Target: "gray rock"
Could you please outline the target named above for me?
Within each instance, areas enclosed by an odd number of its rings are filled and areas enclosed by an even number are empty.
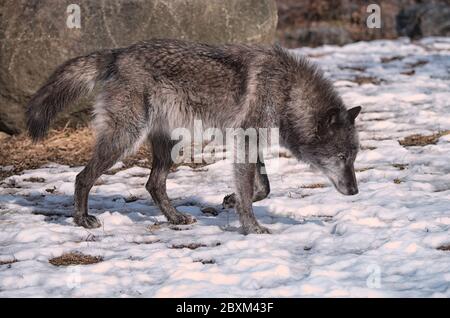
[[[342,45],[347,44],[353,42],[350,33],[346,29],[338,27],[328,26],[312,26],[308,28],[301,28],[297,29],[292,32],[287,36],[288,40],[294,41],[300,45],[311,46],[317,46],[325,44],[333,44]]]
[[[380,0],[376,1],[358,0],[346,1],[312,0],[277,0],[279,19],[277,34],[278,40],[282,45],[293,48],[304,46],[316,46],[326,44],[336,44],[340,45],[356,41],[366,41],[378,39],[393,39],[399,36],[408,36],[416,38],[423,36],[448,36],[450,32],[450,0]],[[369,4],[378,4],[381,9],[381,28],[367,28],[367,20],[373,12],[366,12]]]
[[[450,4],[440,4],[430,3],[428,4],[419,4],[406,8],[399,12],[396,20],[397,24],[397,30],[399,35],[408,36],[412,38],[418,38],[424,36],[450,36]]]
[[[124,0],[117,1],[95,0],[0,0],[0,130],[9,133],[19,133],[24,127],[23,113],[26,102],[45,80],[55,67],[69,58],[85,54],[99,49],[126,46],[139,41],[157,37],[176,38],[215,44],[222,43],[269,43],[273,41],[277,22],[276,3],[272,0]],[[72,108],[70,114],[66,114],[58,120],[61,125],[66,124],[69,119],[72,125],[88,120],[89,113],[86,102]],[[66,22],[68,17],[67,6],[72,3],[78,3],[81,9],[81,28],[68,28]]]

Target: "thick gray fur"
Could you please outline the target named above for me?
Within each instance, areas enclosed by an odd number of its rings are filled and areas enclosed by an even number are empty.
[[[146,139],[152,146],[153,166],[146,187],[157,205],[172,224],[186,224],[195,222],[194,218],[179,212],[172,206],[166,192],[166,179],[172,163],[170,151],[174,143],[170,138],[171,130],[178,127],[192,127],[193,119],[200,119],[212,128],[280,128],[280,142],[299,159],[310,163],[328,176],[339,192],[349,195],[358,192],[353,164],[358,148],[358,137],[353,123],[361,108],[357,107],[347,111],[343,102],[330,83],[315,66],[302,57],[295,56],[278,46],[252,46],[236,45],[214,46],[181,41],[160,39],[136,44],[126,48],[100,51],[70,60],[58,67],[48,81],[30,100],[27,111],[28,131],[35,141],[44,137],[54,116],[83,95],[90,94],[96,86],[98,93],[94,107],[96,143],[92,158],[76,179],[74,222],[89,229],[101,226],[96,217],[88,214],[88,194],[97,179],[123,157],[131,153]],[[269,233],[268,229],[259,225],[252,211],[252,202],[264,199],[270,191],[268,177],[260,172],[263,162],[234,164],[236,193],[223,200],[226,207],[235,206],[244,233]]]

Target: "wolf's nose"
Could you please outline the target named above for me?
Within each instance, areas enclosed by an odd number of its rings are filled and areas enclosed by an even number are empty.
[[[355,195],[359,193],[359,191],[357,187],[350,187],[348,190],[348,194],[351,195]]]

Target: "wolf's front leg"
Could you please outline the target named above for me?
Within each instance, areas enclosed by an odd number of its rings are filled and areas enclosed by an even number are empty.
[[[239,217],[242,227],[242,232],[245,234],[249,234],[253,233],[262,234],[271,233],[268,229],[260,225],[255,217],[252,207],[256,168],[256,164],[248,163],[242,164],[238,163],[234,165],[234,173],[236,188],[236,199],[235,210]]]
[[[256,170],[254,182],[254,189],[252,201],[255,202],[260,201],[264,199],[269,195],[270,191],[270,185],[268,177],[265,170],[265,164],[258,159],[256,166]],[[236,204],[236,194],[232,193],[224,197],[222,205],[224,209],[230,208],[234,208]]]
[[[165,135],[159,135],[150,137],[150,140],[152,147],[153,156],[151,173],[148,181],[146,185],[146,188],[151,195],[154,201],[171,224],[190,224],[196,222],[195,218],[189,215],[177,211],[172,205],[166,191],[166,181],[170,168],[173,163],[171,156],[171,150],[174,143]]]

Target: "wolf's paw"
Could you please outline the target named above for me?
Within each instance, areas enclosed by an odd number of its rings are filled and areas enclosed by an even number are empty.
[[[168,218],[168,219],[171,224],[178,225],[183,225],[192,224],[196,222],[196,220],[193,216],[186,214],[182,213],[178,213],[172,217]]]
[[[251,224],[253,225],[249,225],[243,226],[241,228],[241,233],[245,235],[252,234],[271,234],[270,230],[267,228],[258,224]]]
[[[101,226],[101,223],[95,216],[91,215],[86,215],[88,216],[78,217],[74,217],[74,222],[78,225],[88,229],[97,228]]]
[[[236,197],[235,192],[224,197],[222,205],[224,209],[233,208],[235,207],[236,201]]]

